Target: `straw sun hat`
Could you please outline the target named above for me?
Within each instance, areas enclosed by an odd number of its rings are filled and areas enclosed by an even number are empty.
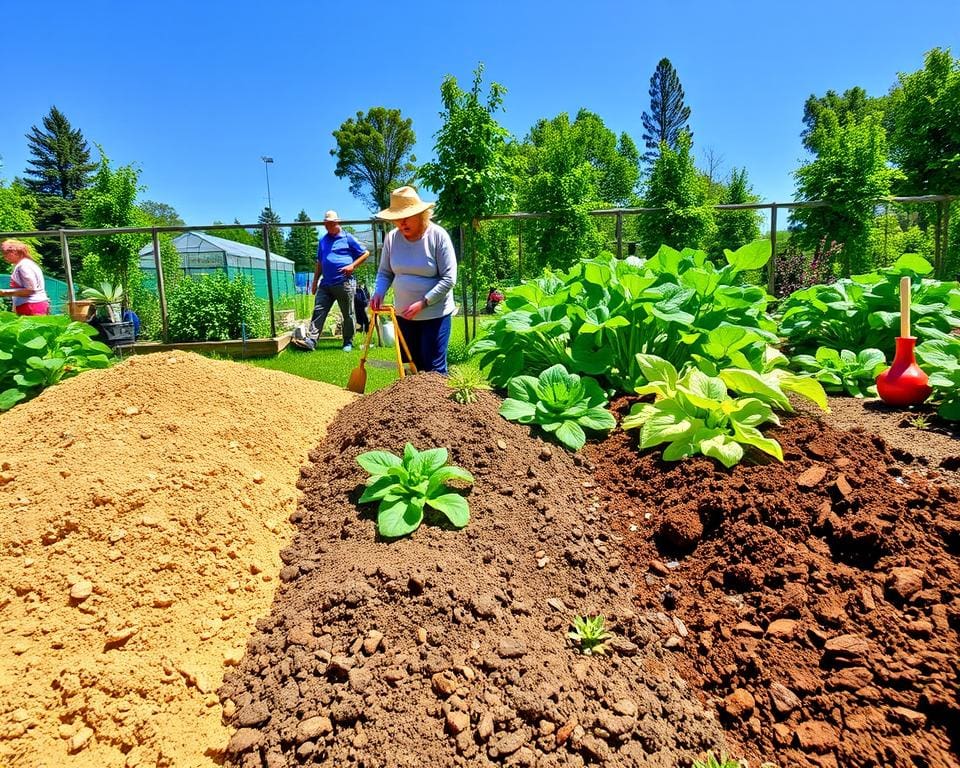
[[[339,216],[335,210],[329,210],[325,213],[323,221],[326,222],[339,222]]]
[[[377,214],[378,218],[389,220],[397,220],[418,214],[434,206],[435,202],[426,202],[422,201],[414,188],[409,186],[403,186],[391,191],[390,206]]]

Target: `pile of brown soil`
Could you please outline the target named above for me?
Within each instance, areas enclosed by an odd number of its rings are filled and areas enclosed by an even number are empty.
[[[83,373],[0,416],[4,444],[0,460],[0,765],[93,768],[213,765],[229,738],[215,691],[226,665],[238,663],[256,618],[266,613],[278,583],[279,552],[293,534],[288,518],[297,505],[296,477],[307,453],[322,438],[327,420],[354,396],[334,387],[279,373],[180,353],[135,357],[107,371]]]
[[[855,432],[840,432],[813,418],[790,418],[773,434],[783,445],[785,462],[744,463],[728,471],[706,458],[665,464],[658,450],[637,453],[635,433],[614,432],[603,444],[588,447],[604,506],[619,519],[616,525],[639,579],[637,601],[645,616],[659,620],[660,634],[686,679],[718,710],[732,742],[747,755],[798,766],[957,766],[960,741],[958,690],[960,667],[960,506],[957,487],[928,481],[919,473],[906,473],[882,438]],[[615,408],[622,414],[632,402],[625,397]]]
[[[229,721],[239,729],[227,749],[234,763],[255,768],[305,764],[376,766],[472,765],[579,766],[606,761],[615,766],[677,766],[706,749],[722,746],[719,727],[672,668],[672,655],[657,642],[653,624],[630,606],[634,586],[598,506],[588,472],[570,454],[532,438],[528,430],[498,417],[499,400],[485,392],[469,407],[455,404],[441,377],[430,374],[405,379],[342,410],[302,475],[303,504],[297,514],[298,534],[283,554],[282,586],[269,616],[259,621],[239,671],[228,673],[221,691]],[[387,543],[377,539],[372,505],[357,506],[366,476],[354,457],[373,448],[401,453],[407,441],[419,449],[448,446],[451,463],[471,471],[476,481],[469,494],[471,521],[462,531],[427,522],[408,538]],[[614,630],[608,657],[578,655],[566,635],[572,617],[604,613]]]

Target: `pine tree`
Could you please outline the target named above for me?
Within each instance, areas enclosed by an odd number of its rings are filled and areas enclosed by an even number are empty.
[[[318,244],[318,236],[314,227],[300,226],[292,227],[285,244],[285,255],[294,261],[296,272],[310,272],[314,269]],[[309,222],[310,218],[305,211],[301,210],[295,221],[300,222]]]
[[[663,57],[658,64],[650,81],[649,95],[651,100],[650,105],[650,113],[644,112],[642,118],[644,130],[643,139],[648,150],[644,155],[644,159],[650,163],[654,163],[660,152],[660,145],[663,141],[673,151],[678,151],[678,140],[681,133],[686,132],[692,140],[693,133],[687,128],[691,110],[684,103],[684,92],[678,76],[669,59]]]
[[[285,247],[284,236],[282,230],[274,225],[280,223],[281,219],[270,207],[265,207],[261,212],[258,218],[258,223],[263,224],[267,223],[271,225],[269,232],[270,248],[271,253],[279,255],[284,255]],[[262,240],[262,235],[258,240]]]
[[[87,143],[79,129],[73,129],[65,116],[54,105],[43,119],[43,131],[35,125],[26,136],[32,159],[28,160],[28,167],[25,171],[27,178],[24,183],[34,194],[55,196],[72,201],[79,191],[89,186],[91,175],[97,166],[90,161],[90,152]]]

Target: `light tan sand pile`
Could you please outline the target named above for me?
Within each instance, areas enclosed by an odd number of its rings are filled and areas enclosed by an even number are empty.
[[[269,611],[281,565],[278,553],[293,533],[287,518],[296,507],[298,470],[336,412],[354,396],[336,387],[235,363],[212,361],[189,353],[164,353],[132,358],[110,370],[85,373],[0,416],[0,765],[100,768],[116,766],[214,766],[228,738],[216,693],[226,665],[238,663],[255,620]]]

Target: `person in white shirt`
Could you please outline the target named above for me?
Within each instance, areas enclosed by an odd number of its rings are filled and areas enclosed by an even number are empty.
[[[13,239],[6,239],[0,245],[4,259],[14,266],[10,278],[10,289],[0,289],[0,296],[12,298],[14,312],[20,315],[49,315],[50,304],[46,293],[43,274],[39,265],[30,258],[29,247],[21,241]]]
[[[390,207],[379,212],[377,217],[393,222],[397,228],[388,233],[384,240],[374,293],[370,300],[371,309],[379,309],[389,288],[393,287],[397,321],[418,371],[434,371],[447,374],[447,350],[455,306],[453,289],[457,276],[457,261],[451,237],[442,227],[430,220],[434,202],[423,202],[413,187],[405,186],[391,192]]]

